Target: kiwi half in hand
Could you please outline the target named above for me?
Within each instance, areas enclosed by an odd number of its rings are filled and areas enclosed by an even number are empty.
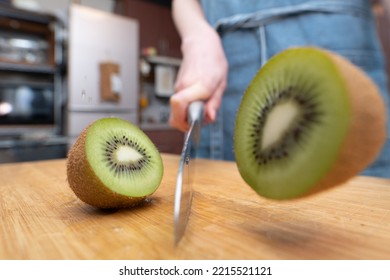
[[[69,151],[67,162],[67,177],[69,185],[79,199],[98,208],[116,208],[129,207],[134,205],[153,193],[160,185],[163,173],[163,164],[159,151],[144,132],[136,126],[129,122],[121,119],[112,117],[99,119],[85,128]]]
[[[272,57],[256,75],[245,92],[238,111],[235,127],[234,146],[237,166],[242,177],[259,195],[274,199],[290,199],[304,196],[342,184],[368,166],[378,156],[386,136],[386,115],[384,103],[374,83],[357,67],[344,58],[334,53],[314,47],[299,47],[286,50]]]

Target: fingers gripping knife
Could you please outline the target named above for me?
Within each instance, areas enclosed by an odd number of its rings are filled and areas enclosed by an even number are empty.
[[[191,103],[188,109],[188,115],[189,129],[185,136],[185,139],[181,155],[177,178],[174,205],[174,241],[176,246],[178,244],[184,234],[188,221],[191,209],[192,199],[192,180],[193,166],[190,173],[190,167],[194,162],[190,160],[192,155],[196,155],[197,145],[198,147],[203,118],[204,104],[202,101],[196,101]],[[193,153],[191,154],[191,149]]]

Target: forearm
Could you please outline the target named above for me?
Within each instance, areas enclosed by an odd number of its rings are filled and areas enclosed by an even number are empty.
[[[228,67],[221,40],[215,29],[208,23],[203,13],[202,7],[197,0],[173,0],[172,13],[173,19],[182,40],[181,48],[183,57],[182,61],[175,84],[175,93],[170,100],[171,109],[170,122],[172,126],[184,131],[188,128],[187,117],[187,107],[192,101],[203,100],[206,102],[205,111],[205,118],[206,122],[215,121],[217,112],[226,86],[227,73]]]
[[[203,11],[200,4],[198,0],[172,0],[172,16],[176,27],[182,39],[183,40],[199,33],[205,28],[210,28],[204,16]]]

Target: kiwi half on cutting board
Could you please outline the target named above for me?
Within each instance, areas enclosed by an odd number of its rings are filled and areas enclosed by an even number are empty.
[[[129,122],[115,117],[99,119],[85,128],[69,151],[67,161],[67,177],[69,185],[79,199],[98,208],[120,208],[133,206],[152,194],[160,185],[163,173],[163,164],[159,151],[145,133],[140,128]]]
[[[235,127],[234,148],[238,169],[243,179],[261,196],[279,200],[297,198],[318,192],[343,183],[363,170],[377,157],[384,143],[386,135],[386,115],[384,103],[375,84],[362,71],[340,55],[315,47],[299,47],[286,50],[272,57],[256,75],[245,92],[238,111]]]

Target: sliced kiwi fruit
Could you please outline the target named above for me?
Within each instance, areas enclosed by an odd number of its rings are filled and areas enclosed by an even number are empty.
[[[69,150],[67,160],[67,177],[69,185],[79,199],[90,205],[100,208],[120,208],[133,206],[152,194],[160,185],[163,173],[163,163],[159,152],[153,143],[139,127],[125,120],[112,117],[99,119],[86,127]]]
[[[284,51],[272,57],[256,75],[248,87],[241,101],[236,118],[234,141],[234,150],[238,169],[244,181],[263,197],[280,200],[302,197],[339,185],[356,175],[374,161],[383,146],[386,135],[386,115],[384,103],[375,84],[356,66],[343,57],[332,52],[315,47],[296,47]]]

